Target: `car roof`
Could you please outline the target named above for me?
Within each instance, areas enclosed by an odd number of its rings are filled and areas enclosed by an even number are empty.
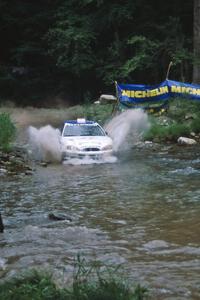
[[[67,120],[63,122],[65,123],[63,124],[73,124],[86,125],[84,124],[91,125],[98,125],[98,123],[94,121],[84,120],[85,121],[75,120]]]

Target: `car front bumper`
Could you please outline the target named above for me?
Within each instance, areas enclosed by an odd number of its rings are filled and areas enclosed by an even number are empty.
[[[113,150],[109,150],[91,151],[72,151],[64,150],[66,151],[62,151],[62,157],[63,159],[78,158],[83,159],[83,158],[100,159],[107,156],[111,156],[113,152]]]

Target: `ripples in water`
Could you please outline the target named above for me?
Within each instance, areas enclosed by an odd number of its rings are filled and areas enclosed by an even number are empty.
[[[98,259],[105,263],[122,264],[131,278],[137,282],[139,281],[149,287],[155,299],[197,299],[200,294],[199,282],[200,244],[199,240],[200,232],[199,220],[200,208],[200,196],[199,179],[198,166],[199,162],[198,153],[188,149],[186,153],[178,147],[177,152],[168,148],[164,152],[141,149],[135,149],[118,156],[117,163],[106,164],[64,165],[60,164],[50,165],[46,168],[37,167],[36,172],[33,176],[9,180],[4,179],[0,181],[1,198],[0,203],[6,230],[0,237],[1,256],[0,261],[0,275],[3,279],[17,271],[32,267],[52,268],[56,273],[64,270],[66,277],[72,265],[73,260],[77,253],[81,253],[89,259]],[[65,213],[72,218],[72,222],[61,221],[55,222],[48,219],[48,212],[57,211]]]

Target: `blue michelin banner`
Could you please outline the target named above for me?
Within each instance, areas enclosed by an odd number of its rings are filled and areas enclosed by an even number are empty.
[[[126,106],[130,107],[136,104],[140,104],[150,102],[163,101],[168,99],[171,97],[186,97],[189,99],[200,100],[200,85],[185,83],[170,80],[166,80],[161,83],[156,85],[151,85],[129,84],[117,84],[117,90],[119,102]]]

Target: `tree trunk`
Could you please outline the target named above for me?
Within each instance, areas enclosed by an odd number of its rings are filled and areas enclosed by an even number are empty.
[[[197,83],[200,84],[200,0],[194,0],[194,12],[193,31],[193,37],[194,43],[193,41],[194,52],[194,56],[193,75],[193,83]]]

